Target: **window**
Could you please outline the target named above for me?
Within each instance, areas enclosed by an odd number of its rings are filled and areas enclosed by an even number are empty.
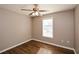
[[[46,19],[48,20],[43,20],[42,23],[42,28],[43,26],[42,31],[43,31],[42,34],[43,37],[53,38],[53,19]]]

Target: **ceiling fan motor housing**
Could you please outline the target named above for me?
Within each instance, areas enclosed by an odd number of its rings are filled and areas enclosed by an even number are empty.
[[[39,11],[39,9],[37,8],[33,8],[33,11]]]

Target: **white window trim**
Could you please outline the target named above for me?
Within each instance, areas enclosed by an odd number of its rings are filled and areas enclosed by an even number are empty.
[[[48,19],[43,19],[42,21],[42,36],[46,38],[53,38],[53,22],[53,18],[46,18]],[[44,27],[43,22],[44,20],[48,20],[51,19],[52,21],[52,33],[51,34],[52,36],[47,36],[43,34],[44,33],[43,30],[43,25]]]

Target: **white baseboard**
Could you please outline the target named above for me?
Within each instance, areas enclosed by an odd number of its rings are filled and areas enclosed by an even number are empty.
[[[31,39],[33,40],[41,42],[52,45],[56,46],[67,49],[72,50],[73,50],[76,55],[76,52],[74,48],[72,48],[60,45],[52,43],[47,42],[42,40],[35,39]]]
[[[73,50],[75,54],[77,54],[76,50],[75,49]]]
[[[31,41],[33,39],[29,39],[25,41],[15,45],[5,49],[1,51],[0,52],[1,53],[11,49],[15,47],[25,43]]]

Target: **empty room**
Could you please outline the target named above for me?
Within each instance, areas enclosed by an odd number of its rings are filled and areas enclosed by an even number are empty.
[[[79,5],[77,4],[0,4],[0,54],[78,54],[79,52]]]

